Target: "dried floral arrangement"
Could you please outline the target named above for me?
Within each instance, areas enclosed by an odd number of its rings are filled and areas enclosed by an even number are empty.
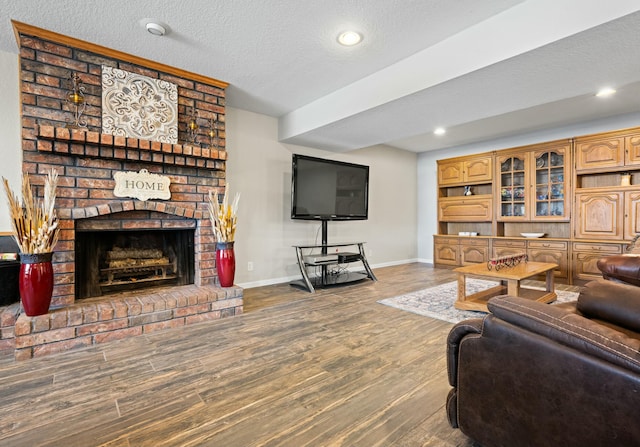
[[[225,193],[221,204],[217,192],[209,191],[208,199],[209,201],[208,206],[211,223],[215,233],[218,242],[234,242],[237,219],[237,212],[240,195],[238,192],[234,197],[233,202],[229,205],[228,196],[228,183],[225,188]]]
[[[51,253],[58,240],[59,232],[59,224],[55,209],[55,202],[58,177],[57,172],[51,168],[44,181],[44,200],[36,199],[33,194],[28,173],[23,173],[22,186],[22,201],[12,192],[7,179],[3,177],[4,187],[7,196],[11,217],[11,221],[14,232],[14,237],[22,253],[27,254]]]

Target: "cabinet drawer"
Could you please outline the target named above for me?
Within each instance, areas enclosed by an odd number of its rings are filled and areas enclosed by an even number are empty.
[[[449,197],[441,198],[439,202],[439,221],[473,222],[484,221],[492,221],[492,197]]]
[[[454,237],[446,237],[434,236],[434,244],[453,245],[458,245],[459,241],[459,239]]]
[[[528,248],[543,249],[567,250],[568,243],[564,241],[528,241]]]
[[[622,246],[618,244],[602,244],[592,243],[574,242],[573,245],[573,251],[578,252],[592,252],[608,254],[615,254],[622,253]]]
[[[517,254],[526,253],[526,241],[522,240],[498,239],[493,239],[492,257],[508,256]]]
[[[521,248],[524,249],[526,248],[526,241],[522,240],[510,240],[498,239],[494,239],[493,242],[493,246],[496,247]]]
[[[466,246],[488,247],[488,239],[461,238],[460,240],[460,244]]]

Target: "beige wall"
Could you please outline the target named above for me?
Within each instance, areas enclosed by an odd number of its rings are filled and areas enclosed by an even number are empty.
[[[275,118],[227,107],[227,144],[230,151],[227,172],[231,193],[241,192],[238,228],[236,238],[236,253],[237,261],[236,280],[241,285],[252,286],[290,280],[299,276],[293,244],[313,244],[320,241],[320,222],[295,221],[290,218],[291,154],[297,153],[369,165],[370,178],[369,221],[328,222],[328,242],[365,241],[367,255],[372,266],[390,265],[415,260],[417,252],[416,236],[417,232],[416,222],[417,218],[416,154],[383,146],[377,146],[341,154],[279,143],[277,139],[278,126]],[[247,262],[253,262],[254,271],[247,271]]]
[[[7,178],[12,188],[16,192],[20,190],[22,157],[20,137],[20,117],[18,75],[18,55],[0,51],[0,177]],[[0,185],[0,233],[11,231],[11,227],[6,197],[4,193],[4,187]]]

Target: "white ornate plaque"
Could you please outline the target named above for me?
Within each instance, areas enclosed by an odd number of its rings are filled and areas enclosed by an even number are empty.
[[[177,109],[178,97],[177,85],[170,82],[164,81],[102,65],[102,133],[134,138],[152,140],[175,144],[178,140],[178,113]]]
[[[171,198],[169,177],[156,174],[150,173],[144,168],[138,172],[117,172],[113,175],[116,183],[113,194],[117,197],[129,197],[144,201],[151,199],[160,199],[167,200]]]

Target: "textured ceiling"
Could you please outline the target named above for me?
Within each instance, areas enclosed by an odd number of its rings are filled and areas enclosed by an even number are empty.
[[[56,0],[0,0],[0,50],[17,53],[11,19],[228,82],[227,102],[230,106],[278,117],[281,141],[343,152],[376,144],[385,144],[417,152],[436,149],[640,111],[640,3],[635,0],[527,0],[373,0],[351,1],[271,0],[267,2],[252,0],[135,0]],[[338,33],[349,28],[362,32],[365,40],[357,47],[345,48],[336,43]],[[143,27],[149,17],[164,23],[170,31],[163,37],[152,37]],[[609,99],[595,98],[593,92],[606,84],[618,88],[618,94]],[[448,127],[447,135],[438,138],[431,133],[436,126]]]

